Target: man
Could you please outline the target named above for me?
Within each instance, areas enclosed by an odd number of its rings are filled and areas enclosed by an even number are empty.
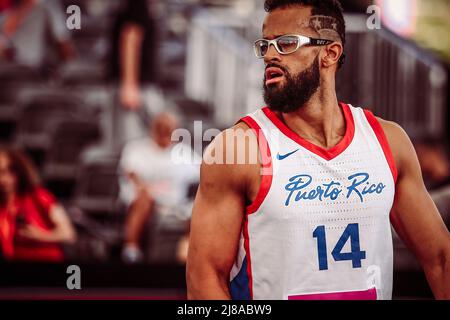
[[[144,258],[140,248],[141,237],[144,227],[154,214],[176,217],[186,220],[190,215],[190,207],[187,199],[189,187],[193,184],[198,184],[199,174],[199,166],[195,164],[200,162],[200,158],[189,146],[182,143],[174,144],[171,138],[173,131],[180,125],[173,113],[164,112],[155,116],[150,127],[150,137],[129,141],[123,150],[120,162],[120,168],[122,175],[120,182],[120,198],[127,206],[127,216],[125,228],[125,243],[123,253],[124,262],[131,263],[141,262]]]
[[[218,136],[205,153],[201,170],[201,180],[193,211],[187,270],[188,298],[196,299],[392,299],[393,254],[390,222],[420,261],[436,298],[450,299],[450,235],[424,186],[415,152],[406,134],[397,124],[374,117],[370,112],[337,101],[335,89],[335,75],[341,63],[345,41],[345,26],[341,5],[335,0],[268,0],[264,3],[267,14],[263,28],[263,39],[255,42],[255,53],[265,62],[264,96],[268,107],[258,110]],[[259,148],[258,161],[251,161],[254,156]],[[227,161],[236,158],[236,152],[241,161]],[[227,160],[223,165],[218,155]]]

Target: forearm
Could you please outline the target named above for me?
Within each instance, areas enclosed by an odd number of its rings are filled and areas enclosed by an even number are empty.
[[[428,267],[424,267],[425,273],[429,284],[431,288],[436,299],[443,300],[450,300],[450,250],[445,251],[447,252],[441,254],[435,263]]]
[[[76,238],[75,232],[71,230],[53,229],[53,230],[46,232],[42,234],[42,241],[48,243],[71,243],[75,242]]]
[[[130,24],[126,25],[122,32],[121,37],[120,53],[121,59],[120,65],[121,67],[121,80],[123,85],[128,85],[137,86],[139,81],[139,68],[141,57],[141,49],[143,37],[143,33],[142,28],[134,24]]]
[[[215,274],[212,274],[208,276],[204,276],[201,272],[188,272],[187,282],[188,292],[188,300],[231,300],[231,296],[229,291],[229,287],[228,280]]]

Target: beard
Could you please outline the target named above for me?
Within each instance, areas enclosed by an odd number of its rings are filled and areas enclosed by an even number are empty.
[[[319,60],[317,56],[310,67],[304,70],[293,77],[285,68],[277,65],[272,65],[282,69],[286,80],[286,84],[278,89],[276,86],[266,86],[266,77],[264,77],[263,87],[264,91],[264,100],[271,110],[276,112],[289,113],[296,111],[308,102],[320,86],[320,79]]]

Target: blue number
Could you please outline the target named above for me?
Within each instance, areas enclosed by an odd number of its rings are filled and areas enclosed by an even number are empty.
[[[361,260],[366,259],[366,252],[360,250],[359,228],[359,224],[349,224],[346,228],[341,236],[332,252],[332,255],[335,261],[340,261],[351,260],[353,268],[361,268]],[[328,268],[326,248],[326,243],[325,226],[318,226],[313,233],[313,237],[317,239],[318,254],[319,264],[319,270],[327,270]],[[343,248],[350,238],[351,252],[342,253]]]
[[[324,226],[320,226],[315,229],[315,230],[312,237],[317,238],[318,255],[319,265],[319,269],[322,270],[326,270],[328,269],[327,256],[326,241],[325,234],[325,228]]]
[[[353,268],[361,268],[361,260],[366,259],[366,252],[360,250],[359,232],[359,228],[358,224],[349,224],[340,238],[332,252],[332,255],[335,261],[339,261],[350,260],[352,261]],[[346,253],[342,253],[342,250],[349,237],[351,242],[351,252]]]

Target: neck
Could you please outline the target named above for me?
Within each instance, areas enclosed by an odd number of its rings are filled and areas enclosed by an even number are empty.
[[[282,119],[289,128],[303,138],[315,144],[327,149],[334,147],[341,139],[345,135],[346,127],[344,115],[342,110],[339,106],[335,90],[334,83],[328,84],[322,82],[318,90],[307,103],[294,112],[281,114]]]

